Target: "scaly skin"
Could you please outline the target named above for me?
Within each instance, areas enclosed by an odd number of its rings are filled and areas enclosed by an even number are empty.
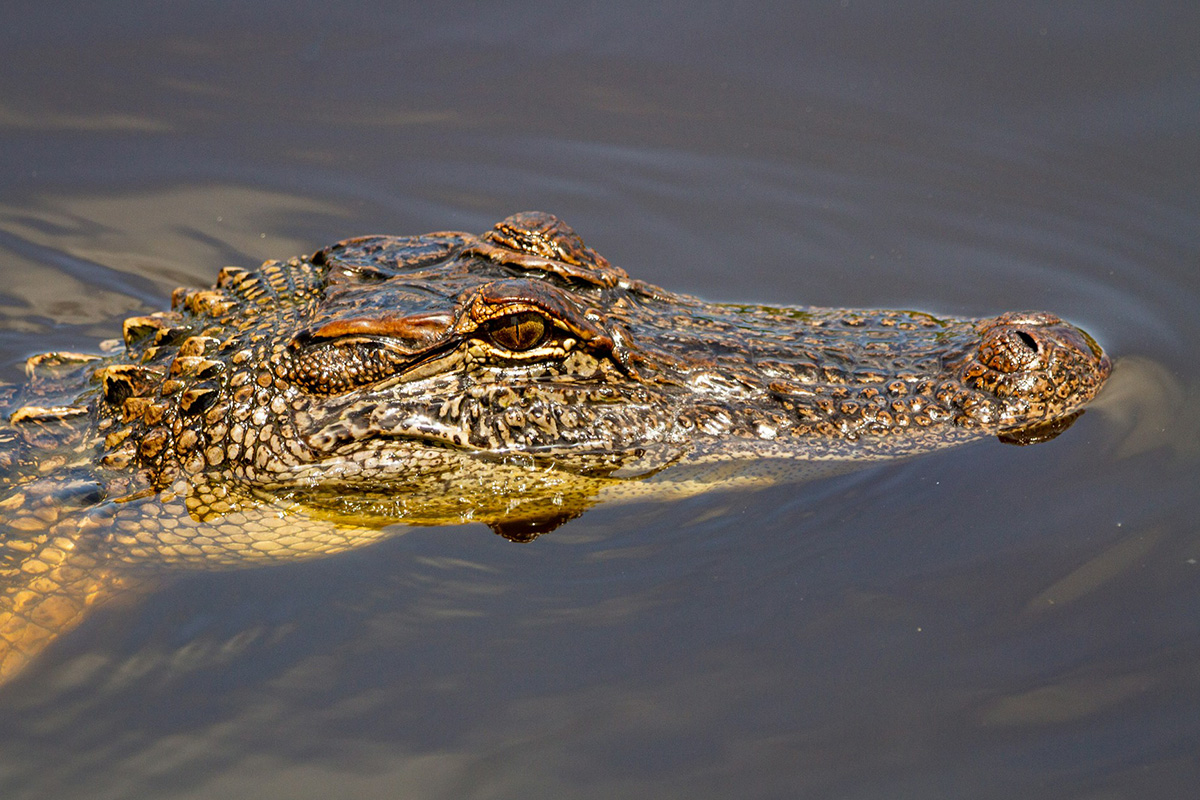
[[[603,501],[687,495],[715,486],[758,485],[796,477],[808,468],[917,454],[987,435],[1022,444],[1051,438],[1069,425],[1110,373],[1109,360],[1089,336],[1047,313],[1011,313],[984,320],[940,318],[916,312],[713,305],[635,280],[587,247],[567,226],[547,214],[513,215],[482,237],[456,232],[347,240],[307,258],[265,263],[257,272],[226,267],[212,290],[177,290],[170,311],[125,320],[123,341],[102,355],[55,353],[29,359],[29,384],[8,391],[9,424],[0,434],[0,681],[9,678],[99,599],[141,586],[163,563],[214,569],[286,561],[360,547],[389,534],[383,526],[483,521],[511,539],[529,539]]]

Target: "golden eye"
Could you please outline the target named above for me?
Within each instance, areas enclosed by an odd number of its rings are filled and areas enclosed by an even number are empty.
[[[530,350],[542,343],[546,336],[549,326],[546,319],[539,314],[532,312],[522,312],[496,318],[488,322],[486,329],[487,336],[495,346],[514,352]]]

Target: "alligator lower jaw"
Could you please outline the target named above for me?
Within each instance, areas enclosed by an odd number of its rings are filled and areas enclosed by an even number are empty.
[[[998,435],[999,442],[1021,446],[1040,443],[1051,440],[1065,431],[1083,414],[1083,410],[1078,410],[1068,415],[1033,425],[1019,428],[1002,431]]]

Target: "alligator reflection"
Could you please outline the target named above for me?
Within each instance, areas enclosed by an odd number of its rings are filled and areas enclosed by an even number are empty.
[[[303,259],[267,263],[255,271],[226,267],[212,290],[175,292],[171,311],[126,319],[122,338],[103,354],[51,353],[29,359],[29,383],[7,390],[8,425],[0,431],[0,591],[0,680],[8,679],[101,599],[142,587],[165,567],[232,568],[327,555],[370,544],[405,526],[481,521],[512,540],[527,541],[603,502],[680,497],[712,489],[762,486],[929,451],[989,435],[1011,443],[1043,442],[1064,430],[1110,374],[1109,360],[1090,336],[1047,313],[1023,311],[980,320],[941,318],[917,312],[714,305],[635,280],[590,249],[561,220],[528,212],[508,218],[482,237],[457,232],[347,240]]]

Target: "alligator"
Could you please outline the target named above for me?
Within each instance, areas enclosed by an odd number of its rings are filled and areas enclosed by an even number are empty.
[[[2,390],[8,423],[0,428],[0,682],[9,678],[100,600],[138,589],[165,565],[209,569],[277,563],[359,548],[409,526],[481,521],[512,540],[529,541],[600,502],[684,496],[716,487],[759,486],[794,479],[816,469],[909,456],[985,437],[1021,445],[1046,440],[1068,427],[1109,376],[1111,362],[1091,336],[1046,312],[1005,313],[988,319],[949,318],[920,312],[712,304],[634,279],[593,250],[568,226],[549,214],[526,212],[509,217],[481,236],[458,232],[352,238],[287,262],[269,261],[256,270],[225,267],[212,289],[176,289],[168,311],[125,319],[122,336],[90,353],[49,352],[27,360],[27,383]]]

